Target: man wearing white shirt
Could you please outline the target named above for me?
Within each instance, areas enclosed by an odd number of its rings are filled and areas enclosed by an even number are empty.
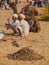
[[[29,33],[29,29],[30,27],[27,21],[25,20],[23,19],[25,19],[25,15],[21,14],[19,14],[20,20],[20,26],[22,27],[23,31],[21,32],[21,36],[27,36]]]
[[[25,36],[27,36],[29,33],[29,28],[30,28],[28,23],[25,19],[24,21],[25,15],[21,14],[19,14],[19,20],[17,19],[18,17],[15,13],[12,17],[12,20],[14,21],[10,22],[9,23],[10,27],[8,28],[10,28],[15,32],[13,33],[16,37],[16,35]]]
[[[17,27],[19,24],[20,23],[18,19],[17,20],[18,16],[17,14],[13,14],[12,18],[12,22],[9,22],[9,20],[8,20],[8,24],[6,24],[7,28],[7,31],[10,27],[14,32],[13,34],[18,33]]]

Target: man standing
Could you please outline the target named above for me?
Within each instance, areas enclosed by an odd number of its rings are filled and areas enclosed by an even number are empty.
[[[37,6],[35,5],[39,6],[38,5],[39,0],[35,0],[34,2],[34,6]]]

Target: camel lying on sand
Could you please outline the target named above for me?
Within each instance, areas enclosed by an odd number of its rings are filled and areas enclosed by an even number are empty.
[[[30,31],[37,32],[39,32],[41,30],[40,26],[40,22],[38,20],[35,16],[38,16],[38,12],[35,7],[29,4],[29,5],[26,6],[22,8],[20,13],[26,14],[25,15],[25,20],[27,20],[30,26]]]

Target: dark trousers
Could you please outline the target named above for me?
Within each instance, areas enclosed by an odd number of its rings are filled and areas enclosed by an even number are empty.
[[[36,6],[37,3],[38,6],[38,3],[36,2],[34,2],[34,6]]]
[[[38,3],[38,7],[42,7],[42,1],[39,1]]]
[[[18,4],[18,0],[15,0],[15,3]]]
[[[40,2],[34,2],[34,6],[36,6],[36,3],[38,7],[42,7],[42,1],[38,1]]]

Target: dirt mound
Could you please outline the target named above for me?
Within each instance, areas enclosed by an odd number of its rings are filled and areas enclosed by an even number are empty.
[[[32,50],[27,47],[23,48],[17,52],[16,52],[12,54],[8,54],[8,56],[6,56],[10,59],[17,60],[27,61],[38,60],[42,60],[44,57],[40,55],[35,52],[33,51],[35,50]]]

